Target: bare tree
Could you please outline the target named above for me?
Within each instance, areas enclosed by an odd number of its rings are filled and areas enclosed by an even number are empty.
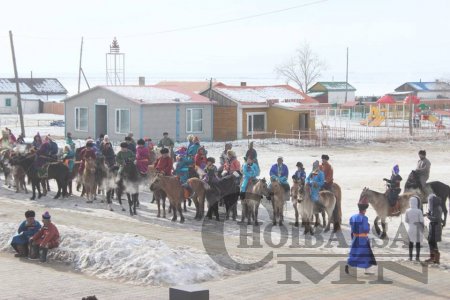
[[[295,55],[288,60],[283,64],[276,67],[275,71],[279,77],[283,77],[288,84],[291,81],[298,85],[299,89],[306,94],[313,81],[314,83],[320,77],[322,72],[326,67],[325,63],[319,59],[316,53],[314,53],[308,42],[304,42],[295,50]]]

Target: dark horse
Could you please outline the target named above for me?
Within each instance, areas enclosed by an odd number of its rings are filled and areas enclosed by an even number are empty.
[[[208,204],[208,211],[206,216],[211,220],[213,212],[218,222],[219,218],[218,208],[220,200],[223,199],[226,209],[226,219],[228,219],[230,211],[234,212],[233,213],[233,220],[236,220],[236,210],[234,209],[237,205],[238,200],[239,196],[239,186],[236,179],[235,175],[229,175],[222,178],[217,182],[209,184],[211,188],[206,190],[206,197]]]
[[[54,179],[57,181],[58,189],[57,193],[53,199],[58,199],[62,195],[63,197],[67,197],[67,184],[69,180],[70,176],[68,167],[64,164],[60,162],[50,163],[48,167],[48,174],[46,178],[39,178],[37,169],[34,166],[35,154],[29,154],[25,156],[18,155],[11,161],[12,165],[19,165],[24,169],[32,183],[32,190],[33,194],[30,199],[33,200],[36,198],[36,188],[38,191],[38,198],[41,198],[42,196],[40,188],[40,184],[43,180]]]
[[[121,173],[117,188],[117,194],[120,205],[122,205],[121,199],[121,195],[126,192],[128,200],[130,211],[130,216],[137,215],[136,209],[138,205],[139,189],[139,185],[142,178],[134,162],[129,162],[125,164]]]
[[[435,195],[441,199],[440,203],[441,205],[442,211],[444,215],[442,226],[445,226],[448,212],[446,205],[447,198],[450,197],[450,186],[447,185],[439,181],[433,181],[426,184],[426,185]],[[404,192],[412,192],[417,194],[421,199],[422,204],[427,203],[427,196],[421,187],[420,183],[419,176],[414,169],[409,175],[407,180],[405,184]]]

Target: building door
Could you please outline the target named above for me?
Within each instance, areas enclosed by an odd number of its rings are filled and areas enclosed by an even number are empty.
[[[309,130],[309,114],[303,113],[299,115],[299,130],[302,131]]]
[[[105,105],[97,105],[99,104],[95,105],[95,135],[96,139],[100,134],[107,134],[107,106]]]

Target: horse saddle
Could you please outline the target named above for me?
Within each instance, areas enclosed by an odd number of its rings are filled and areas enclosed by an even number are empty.
[[[395,216],[395,217],[400,215],[401,213],[399,200],[398,202],[397,200],[394,206],[390,206],[388,216],[391,217]]]
[[[48,169],[51,164],[52,163],[47,163],[42,166],[42,167],[37,170],[37,174],[39,178],[43,179],[44,178],[48,178]]]

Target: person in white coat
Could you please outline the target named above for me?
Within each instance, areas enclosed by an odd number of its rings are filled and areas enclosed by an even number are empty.
[[[409,260],[412,261],[413,254],[413,250],[414,244],[416,249],[416,261],[419,261],[421,244],[423,239],[424,224],[424,220],[423,213],[420,209],[420,201],[416,196],[412,196],[409,200],[410,204],[410,208],[406,210],[405,221],[408,225],[409,249]]]

